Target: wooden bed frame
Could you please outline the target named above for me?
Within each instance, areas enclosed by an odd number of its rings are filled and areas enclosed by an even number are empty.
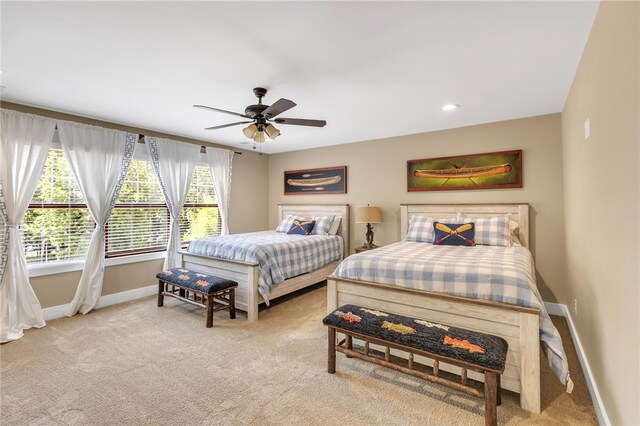
[[[238,282],[238,287],[236,291],[236,308],[247,312],[248,321],[256,321],[258,317],[258,307],[264,301],[258,290],[258,265],[256,264],[210,257],[181,251],[182,259],[182,264],[184,268],[202,272],[206,272]],[[290,205],[280,204],[278,216],[280,222],[288,213],[303,216],[335,214],[343,217],[337,235],[342,236],[344,242],[343,257],[349,254],[349,204],[329,205]],[[334,271],[341,260],[337,260],[317,270],[285,280],[274,288],[270,296],[271,300],[325,280]]]
[[[484,300],[480,300],[369,282],[345,279],[330,275],[328,279],[327,313],[331,312],[340,306],[347,303],[385,310],[393,313],[421,318],[499,336],[507,340],[509,346],[505,371],[502,377],[502,387],[520,394],[520,404],[523,409],[536,413],[540,413],[540,346],[539,339],[540,309]],[[459,212],[475,216],[492,216],[511,213],[511,219],[520,224],[519,237],[523,246],[529,247],[529,204],[414,204],[401,206],[401,238],[406,235],[410,219],[415,214],[425,215],[437,219],[444,219],[454,216]],[[469,377],[481,381],[483,377],[469,372]],[[432,364],[426,359],[422,359],[423,364]],[[449,371],[459,374],[455,367]]]

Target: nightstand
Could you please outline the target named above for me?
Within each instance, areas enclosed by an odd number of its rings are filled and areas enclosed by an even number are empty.
[[[375,246],[371,247],[362,246],[354,249],[356,254],[367,251],[372,250],[379,248],[379,246]]]

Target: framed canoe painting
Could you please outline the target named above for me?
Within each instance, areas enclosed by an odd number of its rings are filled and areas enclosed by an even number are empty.
[[[522,150],[507,151],[426,159],[412,160],[407,161],[407,183],[409,192],[418,191],[459,190],[515,188],[523,187],[522,178]]]
[[[287,171],[284,172],[284,195],[315,194],[343,194],[347,192],[347,166],[340,166],[338,167],[333,167],[314,169]]]

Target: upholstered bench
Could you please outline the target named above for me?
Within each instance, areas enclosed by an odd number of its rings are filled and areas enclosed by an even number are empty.
[[[179,268],[174,268],[170,270],[161,272],[156,275],[159,280],[158,303],[159,308],[163,306],[164,296],[170,296],[194,305],[206,308],[207,312],[206,327],[213,327],[213,313],[220,310],[229,309],[231,319],[235,319],[235,289],[239,284],[234,281],[218,277],[208,274],[201,273]],[[214,306],[214,300],[220,305],[216,309]]]
[[[363,360],[446,386],[473,396],[485,399],[485,425],[497,425],[497,405],[501,404],[500,378],[504,370],[508,344],[505,340],[499,337],[455,327],[366,308],[354,305],[344,305],[328,315],[322,322],[328,327],[328,373],[336,373],[336,351],[343,353],[347,356]],[[443,377],[440,372],[440,361],[461,368],[460,382]],[[484,373],[484,390],[468,385],[467,370]],[[419,355],[434,360],[432,370],[414,362],[414,355]],[[370,343],[385,347],[384,353],[376,356],[370,352]],[[408,360],[401,359],[390,354],[390,348],[408,353]],[[353,346],[353,338],[364,341],[363,350],[355,350]],[[346,339],[336,343],[336,332],[344,334]]]

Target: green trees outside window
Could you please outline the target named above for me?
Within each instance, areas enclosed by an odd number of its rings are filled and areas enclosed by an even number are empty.
[[[80,258],[86,255],[92,231],[95,226],[62,151],[50,150],[43,173],[39,181],[35,194],[21,226],[27,262],[34,263]],[[169,213],[149,161],[143,160],[134,160],[129,169],[117,203],[106,226],[106,252],[108,257],[166,250],[169,230]],[[180,225],[182,238],[185,243],[194,239],[220,235],[219,215],[209,168],[198,166],[195,171],[185,206],[180,215]]]

